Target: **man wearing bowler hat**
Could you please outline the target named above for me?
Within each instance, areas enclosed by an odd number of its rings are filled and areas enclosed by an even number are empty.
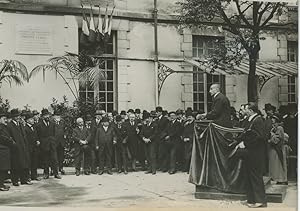
[[[40,140],[39,142],[37,131],[34,124],[34,114],[29,112],[25,115],[26,126],[25,124],[25,130],[26,138],[28,141],[28,145],[30,157],[30,176],[31,180],[35,180],[39,181],[40,180],[38,177],[37,172],[39,156],[40,148],[39,149],[40,144]]]
[[[14,186],[19,186],[19,179],[21,183],[23,185],[30,185],[32,184],[29,180],[30,154],[29,156],[28,142],[26,138],[25,132],[25,128],[21,122],[20,117],[21,114],[18,109],[12,109],[10,113],[12,120],[8,125],[7,127],[10,134],[10,135],[16,143],[16,147],[12,148],[11,155],[11,179]]]
[[[11,163],[10,159],[11,149],[17,146],[15,142],[10,135],[7,129],[7,115],[8,115],[4,110],[0,111],[0,191],[8,191],[10,187],[4,184],[4,181],[7,175],[8,170],[12,169],[11,168]]]
[[[37,132],[41,145],[41,149],[43,157],[44,169],[44,179],[48,179],[49,177],[49,168],[50,166],[53,171],[54,177],[58,179],[62,179],[61,178],[58,173],[58,162],[56,149],[55,132],[55,127],[54,123],[50,121],[50,115],[51,115],[48,109],[43,109],[41,113],[41,119],[37,125]]]

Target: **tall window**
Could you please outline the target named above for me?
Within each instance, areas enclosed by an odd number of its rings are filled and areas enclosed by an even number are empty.
[[[221,92],[225,93],[225,76],[220,74],[195,73],[193,75],[193,109],[202,112],[206,112],[211,109],[212,99],[209,93],[209,89],[211,85],[215,83],[220,84],[221,88]],[[200,36],[193,36],[193,57],[199,58],[207,56],[212,53],[217,46],[215,42],[216,38],[214,37]],[[201,72],[201,70],[194,66],[193,71],[197,71]]]
[[[297,98],[296,91],[296,77],[294,76],[288,76],[288,102],[291,103],[295,103]],[[298,43],[295,41],[288,41],[287,45],[288,49],[287,48],[288,54],[288,61],[294,62],[298,62]]]
[[[112,34],[105,48],[103,54],[99,55],[97,49],[89,48],[85,48],[85,46],[79,45],[79,50],[82,51],[88,52],[89,55],[94,56],[102,60],[100,65],[101,69],[105,70],[107,77],[106,79],[92,85],[90,81],[85,82],[80,84],[79,89],[80,99],[89,102],[98,103],[101,107],[103,109],[110,112],[116,108],[116,77],[115,56],[115,33]]]

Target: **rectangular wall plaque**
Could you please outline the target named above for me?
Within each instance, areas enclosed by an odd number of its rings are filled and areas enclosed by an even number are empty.
[[[22,54],[43,55],[52,55],[53,53],[53,31],[52,26],[46,25],[16,25],[16,54]]]

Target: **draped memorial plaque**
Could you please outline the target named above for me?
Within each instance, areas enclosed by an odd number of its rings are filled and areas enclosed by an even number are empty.
[[[189,182],[201,187],[213,189],[224,192],[231,193],[245,193],[245,187],[243,169],[243,160],[239,158],[232,156],[237,142],[236,137],[244,130],[240,128],[228,128],[222,127],[208,121],[195,122],[195,134],[194,138],[191,162],[190,171]]]

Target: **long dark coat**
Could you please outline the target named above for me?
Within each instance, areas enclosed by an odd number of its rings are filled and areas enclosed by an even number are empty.
[[[66,134],[65,129],[65,125],[63,121],[59,121],[61,122],[58,124],[54,123],[55,125],[55,134],[56,146],[57,146],[61,145],[59,146],[65,147],[66,143],[66,139],[64,137]]]
[[[30,167],[30,158],[28,142],[26,138],[25,129],[23,125],[21,124],[17,125],[12,121],[13,122],[8,123],[7,127],[10,135],[16,143],[16,147],[12,148],[11,155],[11,159],[12,169],[25,169]]]
[[[48,127],[45,125],[44,121],[41,120],[37,125],[36,127],[37,131],[38,137],[41,143],[41,149],[45,151],[49,151],[54,148],[50,148],[52,147],[56,147],[55,134],[55,127],[54,123],[50,122]]]
[[[10,150],[12,148],[15,146],[16,146],[14,141],[10,135],[8,131],[6,126],[2,124],[0,124],[0,170],[9,170],[11,169]]]
[[[213,97],[212,107],[210,112],[208,114],[207,112],[206,118],[210,120],[213,120],[213,122],[221,126],[226,127],[232,127],[231,117],[230,110],[230,102],[226,96],[221,93],[220,93],[215,97]]]
[[[37,145],[37,141],[39,141],[39,140],[36,128],[34,126],[30,127],[30,126],[26,124],[25,129],[26,138],[28,142],[29,150],[30,152],[37,151],[39,150],[39,146]]]
[[[134,159],[138,158],[139,152],[138,154],[140,137],[138,134],[137,130],[136,130],[139,126],[139,121],[135,120],[133,125],[131,125],[130,121],[126,121],[123,123],[123,127],[125,131],[127,143],[131,154]]]

